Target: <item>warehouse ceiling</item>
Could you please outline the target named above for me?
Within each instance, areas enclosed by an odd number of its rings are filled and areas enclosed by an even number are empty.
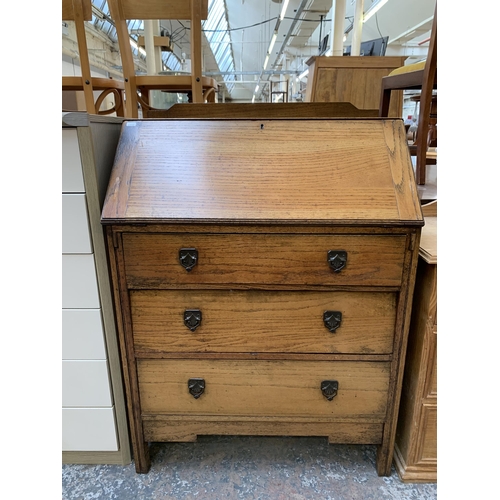
[[[307,67],[306,62],[311,56],[318,55],[321,40],[328,34],[327,54],[331,43],[332,15],[335,11],[335,0],[289,0],[282,18],[278,22],[285,0],[209,0],[209,17],[204,23],[203,56],[203,73],[215,77],[221,85],[221,97],[227,100],[247,101],[268,99],[269,81],[282,82],[290,78],[297,82],[297,78]],[[409,63],[426,57],[428,44],[424,41],[429,37],[436,0],[385,0],[364,0],[362,9],[365,13],[377,3],[384,3],[376,13],[362,25],[361,42],[385,37],[389,38],[386,55],[407,55]],[[162,20],[160,25],[174,37],[174,52],[164,54],[165,71],[182,71],[184,59],[190,54],[188,21]],[[112,20],[106,18],[108,11],[106,0],[93,0],[94,14],[103,12],[105,16],[95,15],[93,24],[114,39]],[[357,0],[345,0],[345,17],[342,29],[347,32],[344,47],[350,46],[353,32],[352,28]],[[140,21],[129,22],[132,33],[140,33],[144,26]],[[271,40],[276,30],[276,40],[266,60]],[[306,78],[301,79],[302,88],[306,83]]]

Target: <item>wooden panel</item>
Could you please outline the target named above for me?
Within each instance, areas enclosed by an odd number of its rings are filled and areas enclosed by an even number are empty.
[[[62,451],[118,451],[118,443],[117,443],[113,408],[62,408]]]
[[[86,198],[84,194],[62,194],[62,253],[92,253],[93,249],[90,235],[89,222],[87,213]]]
[[[112,401],[109,382],[108,371],[106,360],[72,360],[68,361],[62,361],[62,405],[65,407],[101,407],[112,406]]]
[[[385,419],[390,362],[351,362],[277,361],[177,360],[138,360],[138,371],[141,405],[143,414],[154,413],[213,415],[269,415],[366,418],[374,422],[381,422]],[[320,388],[322,380],[337,380],[339,384],[338,394],[331,402],[322,395]],[[188,391],[188,380],[195,377],[204,378],[206,385],[205,393],[196,400]]]
[[[336,236],[245,235],[179,235],[124,233],[123,241],[127,282],[130,288],[141,287],[159,288],[173,284],[232,284],[240,283],[343,285],[366,285],[399,286],[401,281],[405,243],[405,236],[354,236],[340,235]],[[189,273],[179,264],[179,249],[192,247],[198,249],[198,263]],[[339,272],[333,272],[328,265],[327,256],[329,250],[343,250],[347,252],[347,266]]]
[[[184,104],[175,104],[167,110],[150,110],[147,118],[204,118],[211,119],[216,118],[241,119],[250,118],[282,118],[357,117],[378,117],[378,109],[359,109],[349,102],[333,102],[329,103],[309,102],[292,102],[288,103],[210,103],[198,104],[194,103]]]
[[[62,0],[62,21],[72,21],[75,19],[75,15],[73,7],[73,2],[79,2],[82,4],[83,14],[83,20],[90,21],[92,20],[92,11],[91,0]]]
[[[379,109],[382,78],[398,67],[403,66],[405,57],[361,57],[357,56],[345,57],[334,57],[319,57],[311,58],[307,63],[310,67],[310,74],[307,85],[306,100],[317,102],[330,102],[345,101],[350,102],[359,109]],[[398,90],[391,102],[389,116],[396,117],[402,117],[402,92]]]
[[[180,291],[139,291],[130,293],[135,349],[171,352],[238,352],[369,353],[392,353],[396,296],[389,293],[296,292],[220,291]],[[183,317],[185,309],[199,308],[202,313],[201,325],[192,333],[184,324]],[[333,334],[326,328],[323,321],[324,310],[336,310],[342,313],[341,325]]]
[[[106,360],[106,354],[103,327],[100,309],[62,309],[62,359],[68,360],[71,359]]]
[[[62,256],[62,307],[71,309],[76,308],[86,308],[95,309],[100,308],[98,289],[94,262],[94,258],[92,254],[67,254]]]
[[[428,367],[428,371],[426,379],[427,383],[426,389],[424,392],[425,397],[436,398],[438,389],[437,384],[437,331],[432,330],[428,332],[429,338],[429,344],[428,348],[429,350]]]
[[[170,19],[189,20],[191,17],[191,5],[190,1],[168,0],[121,0],[118,2],[122,14],[122,18],[127,20],[136,19],[146,20],[151,19]],[[202,19],[207,19],[208,13],[208,0],[200,0],[201,6]]]
[[[144,420],[144,436],[147,441],[161,441],[190,442],[195,441],[198,435],[248,435],[271,436],[327,436],[330,443],[355,444],[379,444],[381,441],[383,424],[377,423],[355,423],[326,420],[317,418],[313,421],[307,420],[295,420],[263,419],[255,418],[249,419],[233,417],[229,420],[218,417],[214,419],[207,418],[196,420],[196,417],[187,416],[177,417],[165,417],[159,416]]]
[[[76,129],[62,129],[62,192],[69,193],[84,193],[85,189],[83,179],[82,166],[78,141]]]
[[[435,463],[437,460],[437,405],[424,405],[422,409],[422,420],[420,424],[420,441],[417,453],[417,463],[430,461]]]
[[[169,222],[294,223],[389,224],[413,223],[420,226],[423,222],[402,120],[327,120],[284,120],[155,120],[126,122],[112,172],[103,213],[103,223],[124,222]],[[398,159],[391,170],[386,167],[395,153]],[[310,164],[305,175],[304,158]],[[408,198],[404,206],[398,200]],[[294,137],[292,149],[289,137]]]

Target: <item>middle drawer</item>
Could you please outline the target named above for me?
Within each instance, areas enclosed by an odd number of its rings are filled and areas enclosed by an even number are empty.
[[[151,352],[256,352],[321,353],[383,354],[391,353],[395,323],[396,293],[372,292],[257,291],[205,290],[169,290],[155,291],[130,291],[135,350]]]

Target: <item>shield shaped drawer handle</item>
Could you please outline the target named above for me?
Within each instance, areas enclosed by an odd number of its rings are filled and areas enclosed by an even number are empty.
[[[181,248],[179,251],[179,262],[189,273],[198,262],[198,251],[194,248]]]
[[[329,401],[333,400],[333,398],[337,395],[338,391],[338,381],[332,380],[326,380],[321,382],[321,390],[324,397]]]
[[[323,317],[324,325],[329,331],[333,333],[341,326],[342,318],[342,313],[339,311],[329,311],[324,311]]]
[[[184,322],[185,326],[189,328],[193,333],[201,324],[202,318],[202,314],[201,310],[197,309],[189,309],[184,311]]]
[[[329,250],[327,254],[327,260],[330,267],[334,272],[338,272],[346,267],[347,259],[347,252],[342,250]]]
[[[196,399],[197,399],[204,393],[205,387],[205,380],[202,378],[192,378],[188,380],[188,389],[191,395]]]

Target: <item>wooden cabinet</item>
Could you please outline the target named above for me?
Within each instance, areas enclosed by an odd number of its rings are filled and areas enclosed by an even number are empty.
[[[422,218],[402,120],[384,119],[358,120],[312,119],[289,119],[183,120],[125,121],[101,218],[106,230],[136,470],[145,474],[150,466],[148,443],[156,441],[194,441],[198,435],[214,434],[326,436],[331,443],[368,443],[378,445],[377,471],[381,476],[390,474],[409,318]]]
[[[406,482],[437,482],[437,244],[437,217],[425,217],[426,224],[422,232],[413,308],[407,355],[399,420],[397,429],[395,453],[395,464],[401,479]]]
[[[307,62],[309,69],[305,100],[309,102],[348,102],[361,110],[365,109],[370,110],[379,109],[380,102],[382,78],[395,69],[404,65],[405,57],[395,56],[370,57],[358,56],[318,56],[310,58]],[[393,93],[389,113],[390,117],[402,117],[402,104],[403,94],[401,90]]]
[[[62,122],[62,453],[63,463],[129,463],[131,459],[121,372],[103,229],[100,223],[100,214],[117,144],[120,136],[121,120],[94,116],[83,113],[63,113]]]

